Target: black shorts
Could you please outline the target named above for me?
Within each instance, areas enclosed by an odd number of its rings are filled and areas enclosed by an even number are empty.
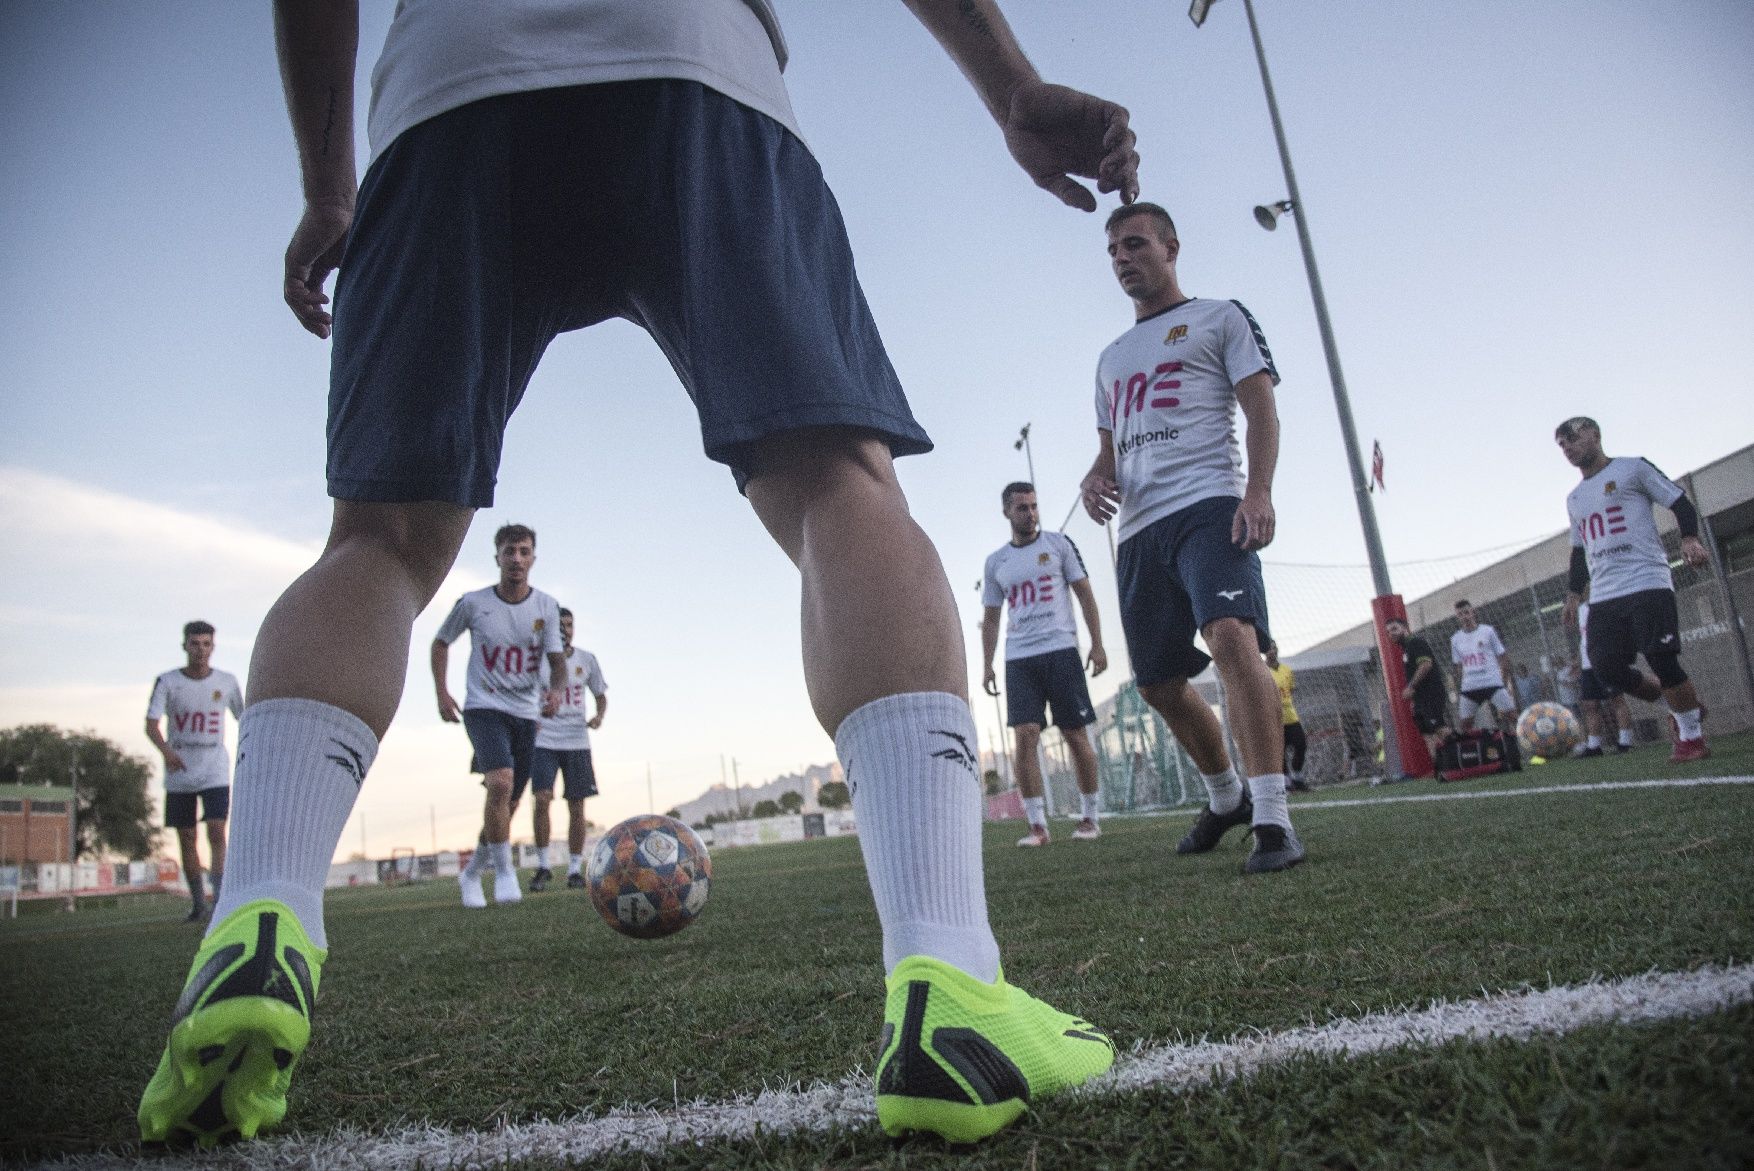
[[[1137,683],[1140,687],[1200,674],[1211,659],[1194,644],[1195,634],[1217,618],[1235,617],[1253,625],[1260,651],[1264,654],[1270,643],[1266,597],[1260,562],[1255,552],[1244,552],[1231,540],[1231,528],[1239,500],[1231,495],[1205,499],[1155,521],[1120,544],[1117,559],[1122,622]]]
[[[1581,670],[1579,690],[1581,700],[1593,702],[1607,702],[1623,694],[1621,690],[1605,683],[1592,668]]]
[[[1065,648],[1005,662],[1008,726],[1045,725],[1048,706],[1051,702],[1054,726],[1066,729],[1080,728],[1095,722],[1096,717],[1091,703],[1078,648]]]
[[[476,708],[463,711],[463,721],[473,748],[471,770],[483,774],[502,769],[512,769],[515,790],[521,791],[522,783],[529,777],[537,725],[537,720],[517,717],[496,709]]]
[[[598,794],[590,749],[569,750],[538,747],[534,749],[528,781],[532,789],[552,795],[558,775],[564,777],[563,798],[567,801],[578,801]],[[514,781],[513,801],[520,799],[524,786],[524,779]]]
[[[1412,706],[1412,711],[1415,723],[1421,732],[1429,734],[1445,729],[1447,725],[1446,701],[1441,698],[1424,698],[1416,692]]]
[[[197,799],[201,807],[200,821],[212,822],[228,820],[231,786],[216,786],[193,792],[165,792],[165,825],[170,828],[193,828],[197,823]]]
[[[1616,670],[1631,667],[1637,656],[1679,652],[1681,648],[1676,597],[1672,590],[1652,589],[1591,603],[1587,636],[1592,669],[1602,673],[1606,667],[1605,680]]]
[[[753,442],[798,428],[848,425],[879,433],[897,456],[931,450],[931,442],[912,415],[859,287],[841,214],[810,151],[781,124],[697,82],[660,79],[539,90],[488,97],[442,113],[403,131],[374,162],[363,181],[336,284],[328,431],[328,488],[336,499],[383,502],[444,501],[477,508],[491,506],[506,427],[547,345],[556,335],[620,317],[642,326],[658,342],[697,408],[705,454],[730,466],[743,485]]]

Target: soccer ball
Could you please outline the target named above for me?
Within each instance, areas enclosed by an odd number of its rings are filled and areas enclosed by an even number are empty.
[[[1576,716],[1565,705],[1543,700],[1530,705],[1519,718],[1516,731],[1521,745],[1526,753],[1551,759],[1563,757],[1582,740],[1582,730]]]
[[[705,846],[690,827],[667,816],[651,814],[629,818],[607,831],[596,843],[586,871],[591,902],[607,924],[622,934],[639,939],[655,939],[674,934],[695,920],[707,902],[711,879],[711,861]]]

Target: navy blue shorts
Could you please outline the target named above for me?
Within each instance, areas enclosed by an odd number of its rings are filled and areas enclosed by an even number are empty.
[[[517,717],[495,709],[464,709],[463,721],[474,752],[471,770],[484,774],[501,769],[512,769],[514,791],[521,791],[522,783],[530,774],[537,720]]]
[[[1096,717],[1090,699],[1079,652],[1076,648],[1065,648],[1005,662],[1005,677],[1008,726],[1024,724],[1045,725],[1047,708],[1051,702],[1055,726],[1062,728],[1080,728],[1095,722]]]
[[[563,798],[567,801],[577,801],[598,795],[590,749],[568,750],[537,747],[533,751],[532,764],[529,777],[530,787],[536,791],[552,794],[558,774],[564,777]],[[513,801],[522,795],[523,785],[521,780],[514,784]]]
[[[532,91],[482,99],[410,127],[373,163],[364,180],[335,288],[327,473],[331,497],[376,502],[444,501],[477,508],[492,505],[505,428],[550,340],[617,316],[646,328],[662,349],[697,407],[705,452],[746,482],[751,443],[806,426],[851,426],[879,433],[897,456],[929,451],[932,444],[912,415],[858,284],[842,217],[810,151],[777,122],[693,81],[649,80]]]
[[[170,828],[193,828],[197,823],[197,799],[200,803],[200,821],[226,821],[229,816],[230,786],[215,786],[193,792],[166,792],[165,797],[165,825]]]
[[[1123,627],[1137,684],[1141,687],[1198,675],[1211,660],[1193,641],[1197,631],[1218,618],[1235,617],[1253,625],[1262,654],[1270,643],[1266,597],[1259,556],[1243,551],[1231,539],[1231,526],[1240,499],[1226,496],[1204,499],[1154,522],[1119,545],[1117,563]]]

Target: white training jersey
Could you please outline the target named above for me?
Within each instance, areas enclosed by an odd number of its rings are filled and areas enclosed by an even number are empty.
[[[1653,589],[1674,589],[1668,556],[1659,535],[1653,513],[1653,505],[1672,506],[1685,492],[1647,460],[1638,457],[1616,457],[1573,489],[1567,499],[1572,546],[1586,549],[1592,601],[1599,602]]]
[[[771,0],[399,0],[381,55],[373,69],[368,134],[373,161],[406,129],[444,112],[494,95],[620,81],[665,78],[697,81],[777,121],[801,139],[782,78],[787,49]]]
[[[184,762],[184,769],[165,773],[166,792],[194,792],[230,784],[231,762],[225,739],[227,710],[237,719],[243,711],[243,696],[237,678],[229,672],[212,668],[204,678],[191,678],[181,669],[169,670],[156,678],[146,714],[147,721],[165,720],[164,737]]]
[[[586,750],[590,748],[588,721],[595,705],[587,710],[586,694],[601,696],[608,690],[597,659],[592,653],[575,646],[567,650],[566,681],[559,707],[553,717],[540,717],[535,743],[537,747],[559,751]]]
[[[1588,651],[1588,621],[1590,606],[1589,602],[1581,602],[1578,609],[1579,650],[1579,662],[1580,670],[1587,671],[1591,669],[1591,664]]]
[[[561,652],[564,644],[559,627],[559,605],[551,596],[532,588],[522,602],[511,604],[500,598],[496,587],[487,587],[461,596],[435,637],[449,645],[466,631],[472,637],[467,671],[465,709],[494,709],[524,719],[538,719],[549,674],[546,654]]]
[[[1235,425],[1237,382],[1266,370],[1276,386],[1280,380],[1260,328],[1240,302],[1192,298],[1137,323],[1103,351],[1098,363],[1095,403],[1098,430],[1112,433],[1121,499],[1118,540],[1124,541],[1158,519],[1213,496],[1242,496],[1246,483]]]
[[[1005,654],[1007,661],[1079,646],[1070,585],[1089,576],[1074,543],[1062,533],[1044,530],[1023,547],[1008,543],[987,558],[984,573],[983,604],[988,607],[1009,606]]]
[[[1505,685],[1499,657],[1505,654],[1505,648],[1494,627],[1481,623],[1471,632],[1457,630],[1451,637],[1452,662],[1461,666],[1463,670],[1460,690],[1465,691]]]

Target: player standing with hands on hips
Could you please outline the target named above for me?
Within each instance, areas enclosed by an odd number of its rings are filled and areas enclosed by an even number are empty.
[[[1271,495],[1279,435],[1274,393],[1279,378],[1259,326],[1238,302],[1188,297],[1179,287],[1176,268],[1180,244],[1172,218],[1156,204],[1138,203],[1117,209],[1108,219],[1108,251],[1116,278],[1135,306],[1136,324],[1101,353],[1095,399],[1100,450],[1082,484],[1083,504],[1099,525],[1119,513],[1118,571],[1123,624],[1140,694],[1163,716],[1202,774],[1210,801],[1176,850],[1184,854],[1208,852],[1233,826],[1250,825],[1255,838],[1245,873],[1283,871],[1306,857],[1288,816],[1279,689],[1261,656],[1271,644],[1264,584],[1257,552],[1273,540],[1275,516]],[[1217,717],[1188,681],[1213,662],[1226,690],[1228,715],[1247,776],[1246,791],[1232,766]],[[1247,422],[1247,476],[1233,421],[1239,405]],[[1194,645],[1196,631],[1205,639],[1210,657]]]
[[[1667,507],[1676,517],[1683,560],[1694,569],[1709,565],[1710,556],[1698,533],[1698,512],[1683,490],[1645,458],[1605,456],[1598,423],[1581,415],[1560,423],[1554,435],[1564,457],[1579,471],[1583,481],[1566,497],[1572,548],[1564,615],[1567,625],[1576,628],[1578,608],[1587,587],[1590,599],[1587,639],[1591,665],[1604,684],[1651,703],[1662,698],[1671,712],[1675,741],[1671,763],[1688,763],[1711,755],[1701,728],[1705,710],[1680,661],[1679,621],[1669,561],[1654,520],[1653,506]],[[1642,654],[1652,673],[1641,671],[1634,662]]]
[[[492,505],[506,426],[551,338],[619,316],[648,330],[697,406],[705,453],[728,466],[765,528],[800,571],[805,678],[813,709],[845,768],[882,935],[884,1044],[874,1066],[876,1116],[890,1134],[921,1130],[973,1142],[1113,1064],[1113,1044],[1101,1031],[1026,994],[1005,979],[984,896],[977,736],[967,699],[968,661],[955,600],[932,541],[911,517],[892,459],[928,450],[860,289],[841,213],[796,121],[782,76],[788,46],[769,0],[517,0],[399,3],[373,77],[370,169],[356,184],[353,141],[358,5],[279,0],[274,11],[281,72],[301,165],[306,210],[287,249],[283,295],[304,329],[333,341],[327,486],[337,502],[329,541],[319,559],[274,605],[256,642],[243,725],[254,739],[234,821],[232,872],[214,924],[191,966],[165,1052],[138,1110],[143,1139],[211,1142],[279,1123],[308,1031],[326,949],[321,886],[349,813],[402,695],[412,625],[451,568],[476,509]],[[908,0],[908,7],[962,69],[1029,178],[1069,206],[1093,212],[1097,199],[1074,175],[1131,201],[1139,162],[1125,108],[1040,79],[993,0]],[[332,316],[325,283],[338,270]]]

